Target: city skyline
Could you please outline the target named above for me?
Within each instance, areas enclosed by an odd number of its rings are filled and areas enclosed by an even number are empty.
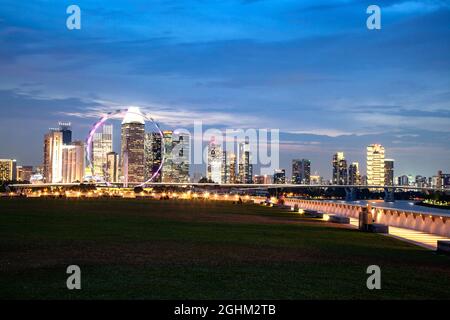
[[[38,1],[27,4],[6,1],[0,13],[0,158],[16,158],[20,164],[37,165],[41,163],[41,137],[47,128],[62,120],[72,122],[75,140],[84,140],[92,122],[103,112],[122,106],[138,105],[151,114],[163,129],[190,128],[194,120],[202,119],[208,126],[220,128],[280,128],[280,165],[290,175],[292,159],[311,159],[311,171],[330,179],[329,164],[331,154],[341,150],[352,161],[360,163],[360,171],[365,172],[365,147],[371,144],[382,144],[388,151],[387,157],[397,160],[396,175],[409,174],[434,175],[438,169],[449,172],[450,160],[449,140],[450,99],[448,71],[450,65],[447,21],[450,17],[449,5],[440,1],[411,1],[379,1],[382,12],[382,29],[372,33],[365,26],[367,4],[356,1],[323,3],[319,1],[234,1],[208,4],[186,1],[171,4],[160,2],[150,5],[144,1],[129,4],[111,0],[106,8],[101,9],[85,1],[80,1],[83,22],[81,30],[68,31],[65,25],[66,3],[50,4]],[[251,13],[253,20],[243,19]]]

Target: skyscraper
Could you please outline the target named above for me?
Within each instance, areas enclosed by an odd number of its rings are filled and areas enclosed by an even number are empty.
[[[107,174],[106,177],[106,181],[113,183],[115,183],[119,182],[119,175],[120,169],[119,155],[115,152],[109,152],[107,155],[107,161],[106,170]]]
[[[212,181],[216,183],[222,183],[222,166],[223,162],[222,153],[222,146],[216,143],[215,139],[216,138],[212,137],[208,145],[207,169],[207,179]]]
[[[359,163],[357,162],[352,162],[348,167],[348,184],[351,185],[361,185],[361,178],[359,170]]]
[[[164,144],[164,161],[162,169],[162,182],[166,182],[167,183],[173,182],[173,169],[172,154],[173,142],[172,138],[173,134],[173,131],[169,130],[165,130],[164,132],[163,130],[163,139],[162,143]]]
[[[103,125],[100,132],[97,132],[94,134],[92,146],[93,164],[94,170],[93,174],[99,177],[106,177],[107,154],[113,151],[113,125]]]
[[[187,133],[179,132],[175,131],[172,136],[173,144],[172,152],[173,178],[174,182],[181,183],[188,183],[190,180],[189,170],[190,164],[190,135]]]
[[[222,183],[228,184],[232,184],[236,183],[236,163],[237,159],[235,154],[224,150],[222,152]]]
[[[385,154],[385,150],[383,146],[379,144],[372,144],[367,147],[367,183],[370,187],[370,185],[384,185],[385,181],[385,167],[384,162]]]
[[[332,178],[332,183],[338,185],[347,185],[348,183],[347,162],[345,159],[344,153],[342,152],[336,152],[338,153],[334,154],[332,163],[333,167]]]
[[[145,133],[145,180],[149,180],[159,168],[161,164],[162,158],[162,140],[161,135],[157,132]],[[161,172],[158,176],[153,179],[154,182],[161,182]]]
[[[71,123],[69,122],[59,122],[59,131],[62,132],[63,136],[63,143],[64,145],[68,145],[72,143],[72,138]]]
[[[285,184],[286,182],[286,176],[285,169],[276,169],[274,172],[273,179],[273,183],[276,184]]]
[[[251,184],[253,181],[253,168],[251,163],[251,159],[250,146],[248,141],[242,143],[241,144],[240,142],[238,152],[239,150],[239,161],[238,174],[239,182],[242,183],[247,184]]]
[[[50,129],[50,132],[45,135],[44,140],[44,181],[47,183],[60,183],[62,180],[62,157],[63,137],[63,133],[54,129]]]
[[[145,175],[144,168],[144,152],[145,130],[145,120],[143,115],[138,107],[130,107],[127,112],[122,122],[121,131],[121,151],[122,171],[124,178],[125,186],[129,183],[137,183],[144,182]]]
[[[295,159],[293,160],[292,161],[292,183],[295,184],[310,184],[310,160],[306,159]]]
[[[62,150],[62,182],[64,183],[83,182],[84,175],[85,171],[85,152],[84,143],[80,141],[76,141],[68,145],[63,145]]]
[[[395,185],[394,184],[394,160],[392,159],[385,159],[384,162],[384,185],[389,186]]]
[[[0,181],[9,181],[16,180],[17,173],[17,169],[16,160],[10,159],[0,159]]]

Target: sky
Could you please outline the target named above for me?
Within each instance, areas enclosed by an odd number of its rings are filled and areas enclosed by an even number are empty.
[[[23,165],[42,163],[44,134],[59,121],[71,121],[75,138],[84,140],[91,126],[102,113],[131,105],[139,106],[152,115],[163,129],[190,128],[200,119],[206,128],[271,128],[280,130],[280,164],[290,175],[291,159],[306,158],[312,161],[312,170],[327,178],[331,176],[332,153],[343,151],[349,162],[358,161],[364,175],[366,145],[379,142],[386,147],[386,157],[395,159],[395,175],[409,174],[431,176],[439,170],[450,173],[450,1],[436,0],[418,1],[388,0],[373,1],[341,0],[326,1],[318,0],[224,0],[54,1],[30,1],[0,0],[0,158],[14,158]],[[375,4],[381,8],[381,30],[367,30],[367,6]],[[77,4],[81,10],[81,30],[67,30],[67,6]]]

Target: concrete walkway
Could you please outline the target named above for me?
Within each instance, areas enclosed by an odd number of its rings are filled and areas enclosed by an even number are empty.
[[[426,233],[410,229],[389,226],[389,234],[386,234],[386,236],[390,236],[398,239],[404,241],[432,250],[436,250],[437,246],[437,241],[440,240],[450,240],[450,239],[440,236]],[[350,218],[350,225],[356,228],[359,226],[358,219]]]

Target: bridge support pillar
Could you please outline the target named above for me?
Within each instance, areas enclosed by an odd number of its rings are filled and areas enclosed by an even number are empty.
[[[384,190],[385,193],[384,202],[395,202],[395,197],[394,188],[385,187]]]
[[[357,199],[357,189],[352,187],[346,187],[345,190],[346,194],[345,201],[349,202],[352,201],[356,201]]]

